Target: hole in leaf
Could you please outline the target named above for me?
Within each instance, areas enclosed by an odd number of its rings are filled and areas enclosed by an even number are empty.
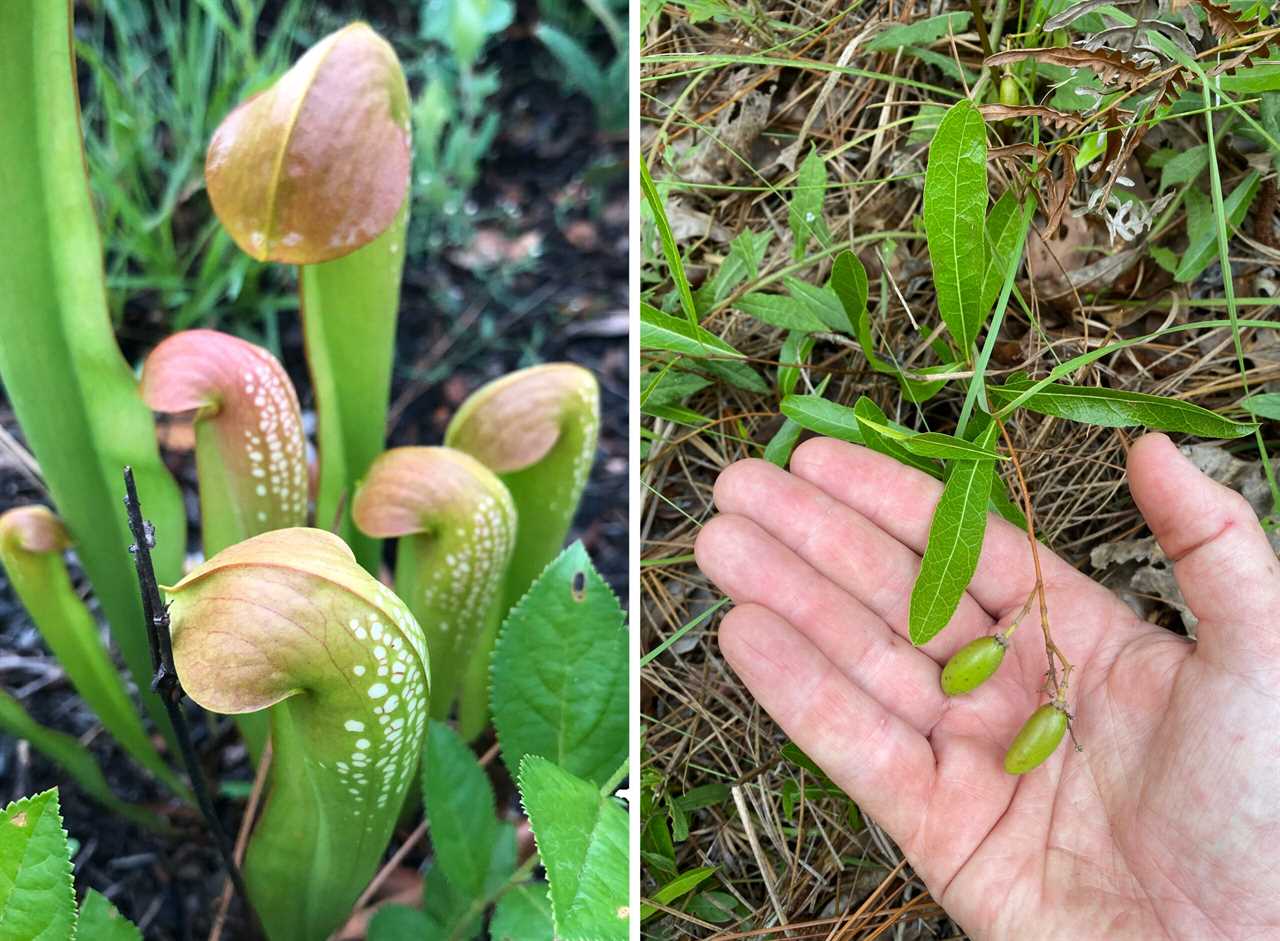
[[[585,598],[585,588],[586,576],[584,571],[577,571],[573,577],[571,590],[575,601],[582,602]]]

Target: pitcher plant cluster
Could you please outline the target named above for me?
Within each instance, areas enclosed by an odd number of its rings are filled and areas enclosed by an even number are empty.
[[[16,294],[0,307],[0,375],[56,507],[24,506],[0,515],[0,562],[41,633],[81,696],[130,756],[184,801],[192,792],[169,763],[175,732],[151,687],[153,669],[119,481],[129,465],[155,536],[150,551],[168,610],[173,662],[183,692],[207,710],[234,717],[254,763],[268,769],[265,800],[242,862],[251,908],[271,941],[324,938],[341,925],[379,866],[401,814],[415,815],[421,793],[435,835],[435,863],[458,905],[388,914],[375,937],[395,938],[406,918],[433,919],[457,937],[474,937],[487,904],[522,906],[556,926],[559,937],[626,937],[625,815],[611,794],[626,775],[625,628],[620,608],[579,547],[561,552],[593,462],[599,425],[598,386],[590,372],[568,363],[523,369],[482,387],[460,406],[439,446],[384,448],[412,161],[410,98],[396,52],[366,24],[354,23],[320,40],[276,82],[229,113],[209,143],[204,178],[215,213],[236,244],[255,259],[297,267],[305,346],[317,419],[314,465],[310,463],[299,397],[281,363],[266,349],[211,329],[179,332],[155,346],[135,376],[115,343],[103,285],[101,247],[84,171],[68,3],[20,0],[0,36],[0,89],[15,106],[0,127],[4,186],[0,188],[0,279]],[[559,740],[538,725],[563,677],[510,678],[494,647],[525,660],[533,645],[576,633],[577,653],[595,654],[606,678],[584,704],[557,699]],[[496,818],[492,790],[467,746],[493,723],[544,853],[517,866],[514,831]],[[159,454],[155,412],[193,422],[203,563],[183,574],[186,528],[181,495]],[[16,700],[3,695],[0,728],[32,739],[105,804],[121,808],[83,747],[33,722]],[[171,748],[154,744],[67,569],[68,549],[74,549],[149,714]],[[55,795],[44,794],[4,811],[23,846],[66,858]],[[468,821],[487,853],[483,878],[473,879],[450,842],[451,792],[464,785],[482,794]],[[54,933],[79,919],[82,937],[105,902],[91,893],[77,915],[68,871],[32,918]],[[568,804],[595,819],[595,836],[565,848]],[[384,540],[395,540],[394,588],[379,580]],[[129,807],[130,814],[161,831],[166,822]],[[0,851],[0,868],[22,858]],[[532,880],[539,861],[549,883]]]

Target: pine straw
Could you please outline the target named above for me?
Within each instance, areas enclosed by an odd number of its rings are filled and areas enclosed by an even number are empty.
[[[732,893],[753,914],[739,923],[716,927],[671,908],[644,923],[649,937],[902,939],[961,937],[874,822],[854,832],[835,797],[799,802],[793,821],[785,821],[781,795],[788,780],[803,785],[807,773],[779,756],[786,739],[724,663],[715,640],[719,613],[644,668],[643,676],[644,770],[674,796],[710,782],[734,786],[737,798],[691,814],[689,838],[677,846],[680,869],[717,865],[716,888]],[[642,75],[674,77],[642,84],[642,147],[657,180],[671,176],[660,155],[735,133],[723,116],[753,92],[775,87],[766,132],[736,158],[722,160],[723,181],[751,187],[790,187],[794,175],[782,168],[755,170],[800,132],[815,100],[826,104],[807,124],[807,139],[825,156],[832,185],[823,208],[835,243],[886,231],[911,232],[919,212],[925,144],[908,142],[909,122],[889,128],[889,122],[914,114],[929,92],[882,80],[738,63],[689,77],[689,63],[643,63]],[[718,472],[737,459],[758,456],[781,423],[776,395],[758,396],[718,380],[684,403],[715,422],[696,428],[646,417],[652,438],[642,472],[642,646],[650,651],[722,597],[689,560],[698,529],[712,514],[712,488]],[[1136,264],[1093,290],[1104,299],[1046,297],[1051,272],[1020,272],[1019,289],[1032,307],[1036,325],[1011,305],[990,370],[992,379],[1023,369],[1039,378],[1060,361],[1113,340],[1145,335],[1166,323],[1227,317],[1224,309],[1194,303],[1223,293],[1216,264],[1190,289],[1175,285],[1139,250]],[[1090,548],[1146,533],[1124,484],[1125,454],[1134,432],[1085,426],[1022,412],[1007,424],[1026,468],[1042,540],[1086,571]],[[866,3],[839,19],[844,3],[777,2],[745,24],[692,23],[674,6],[652,20],[644,54],[768,55],[835,64],[847,51],[850,66],[953,87],[939,71],[902,54],[856,52],[884,21],[906,22],[940,11],[920,4]],[[788,273],[812,284],[826,283],[830,258],[793,264],[785,198],[777,192],[680,188],[670,193],[726,229],[775,232],[758,278],[741,286],[703,321],[771,379],[785,334],[735,311],[732,300]],[[1244,390],[1230,330],[1188,331],[1114,354],[1075,375],[1074,382],[1174,396],[1229,412]],[[876,258],[863,250],[871,276],[872,323],[880,348],[908,367],[930,364],[927,341],[938,316],[924,241],[898,239],[886,304],[881,312]],[[952,431],[966,384],[960,380],[920,408],[904,400],[895,379],[869,371],[861,354],[844,342],[819,341],[798,391],[810,391],[828,374],[827,399],[846,405],[868,394],[894,419],[913,428]],[[1280,258],[1274,246],[1274,200],[1264,199],[1265,219],[1253,214],[1230,244],[1238,296],[1261,295]],[[1249,390],[1280,382],[1280,350],[1271,331],[1243,331]],[[710,237],[686,237],[679,245],[695,287],[722,261],[728,246]],[[1151,141],[1182,148],[1204,141],[1203,120],[1173,121],[1151,133]],[[932,47],[977,69],[980,58],[975,34],[944,39]],[[661,304],[671,288],[665,263],[645,258],[649,302]],[[1241,154],[1226,147],[1220,157],[1225,192],[1248,170]],[[1014,164],[998,160],[990,166],[990,187],[997,195],[1013,182]],[[1162,243],[1180,250],[1181,212],[1158,234]],[[795,25],[798,33],[779,34],[768,26],[767,16]],[[1091,189],[1083,182],[1072,192],[1071,209],[1083,205]],[[1274,307],[1242,308],[1242,317],[1273,318]],[[1256,459],[1251,438],[1232,446],[1246,459]],[[814,31],[784,48],[772,48],[802,31]],[[641,891],[649,897],[657,886],[646,874]],[[1095,228],[1093,242],[1106,251],[1106,235]],[[1008,125],[995,130],[1012,143]]]

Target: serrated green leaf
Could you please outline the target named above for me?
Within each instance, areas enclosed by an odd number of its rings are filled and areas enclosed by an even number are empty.
[[[1280,421],[1280,393],[1262,393],[1252,395],[1242,400],[1240,405],[1249,412],[1261,418]]]
[[[641,301],[640,334],[642,349],[665,350],[697,357],[716,355],[739,357],[744,356],[731,346],[707,330],[688,321],[668,315],[648,304]]]
[[[803,427],[822,435],[857,444],[864,444],[863,438],[853,409],[825,400],[819,395],[788,395],[782,400],[781,411],[789,419]]]
[[[1188,234],[1189,244],[1174,275],[1175,281],[1185,283],[1194,280],[1218,255],[1216,223],[1209,211],[1209,223],[1193,226],[1190,217],[1188,223]],[[1261,176],[1257,171],[1253,171],[1224,199],[1223,208],[1226,219],[1225,224],[1230,228],[1239,227],[1258,191]],[[1191,210],[1191,194],[1200,192],[1193,187],[1187,191],[1189,217]]]
[[[815,239],[821,243],[826,237],[827,231],[823,215],[823,207],[828,179],[825,162],[813,147],[798,170],[789,209],[788,224],[794,236],[793,257],[796,261],[803,259],[810,240]]]
[[[984,241],[987,196],[986,135],[984,120],[971,102],[963,99],[948,110],[930,144],[924,193],[924,220],[941,318],[968,361],[972,356],[972,348],[986,314],[980,310],[986,261]]]
[[[73,936],[76,912],[70,851],[61,820],[57,789],[52,789],[10,803],[0,815],[0,938],[28,941],[66,941]]]
[[[1123,390],[1049,383],[1022,402],[1022,406],[1039,413],[1105,427],[1144,427],[1154,430],[1189,433],[1206,438],[1238,438],[1252,433],[1256,426],[1252,423],[1233,421],[1204,408],[1185,401]],[[988,386],[988,394],[999,402],[1011,402],[1034,384],[1027,378],[1015,378],[1000,386]]]
[[[940,476],[940,466],[935,460],[914,454],[905,448],[902,443],[893,436],[883,434],[880,429],[893,427],[884,412],[869,397],[863,396],[855,404],[853,410],[858,422],[866,446],[911,467],[918,469],[935,477]]]
[[[496,905],[490,927],[490,941],[554,941],[554,925],[548,888],[545,882],[536,881],[515,887],[503,895]]]
[[[1204,143],[1176,153],[1161,167],[1161,177],[1159,188],[1162,191],[1172,186],[1193,181],[1207,167],[1209,159],[1208,143]]]
[[[541,755],[570,772],[602,785],[627,756],[628,738],[627,634],[623,612],[615,596],[594,568],[581,542],[575,542],[553,561],[506,618],[494,653],[491,671],[494,721],[505,762],[515,775],[525,754]]]
[[[1008,271],[1011,256],[1017,249],[1020,233],[1021,208],[1011,191],[1006,191],[992,208],[985,223],[986,259],[980,305],[982,323],[986,320],[998,298]]]
[[[614,798],[600,794],[596,786],[535,755],[528,755],[521,762],[518,781],[523,804],[533,829],[540,857],[547,872],[557,937],[561,941],[627,941],[629,924],[628,815]]]
[[[926,643],[946,627],[954,614],[975,571],[984,539],[988,507],[994,475],[994,462],[987,460],[957,460],[950,464],[942,493],[932,519],[926,549],[911,597],[909,611],[909,633],[912,643],[918,646]],[[978,434],[975,444],[985,451],[994,452],[997,426],[990,421]]]
[[[787,329],[808,332],[822,332],[828,329],[827,324],[811,312],[808,306],[789,296],[752,292],[738,299],[734,306],[744,313],[769,324]]]
[[[423,796],[437,864],[458,892],[471,897],[479,897],[483,892],[497,836],[494,793],[488,777],[478,764],[472,751],[448,725],[432,720],[429,724],[422,768]]]
[[[869,51],[891,50],[914,45],[926,46],[948,35],[958,35],[965,32],[968,28],[971,17],[970,13],[956,12],[929,17],[912,23],[891,26],[877,35],[867,43],[865,48]]]
[[[81,941],[142,941],[142,936],[138,928],[127,919],[123,917],[105,896],[95,890],[89,889],[80,907],[76,936]]]

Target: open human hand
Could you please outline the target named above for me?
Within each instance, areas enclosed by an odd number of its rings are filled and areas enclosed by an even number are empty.
[[[1247,502],[1188,463],[1167,437],[1152,433],[1131,446],[1127,470],[1132,495],[1174,568],[1185,599],[1199,620],[1196,643],[1143,621],[1115,596],[1048,551],[1040,552],[1054,640],[1074,665],[1069,696],[1080,753],[1066,743],[1030,775],[1007,775],[1002,756],[1024,720],[1041,701],[1046,658],[1034,608],[1017,633],[998,673],[973,693],[948,699],[938,685],[941,666],[962,645],[1016,618],[1035,582],[1026,535],[1000,518],[990,518],[977,571],[948,629],[919,649],[907,641],[908,601],[942,484],[875,452],[829,439],[813,439],[796,449],[789,473],[761,460],[741,461],[721,473],[714,492],[720,514],[704,527],[695,546],[699,567],[737,604],[720,625],[720,645],[730,664],[783,730],[892,836],[940,903],[974,939],[1280,939],[1280,566]]]

